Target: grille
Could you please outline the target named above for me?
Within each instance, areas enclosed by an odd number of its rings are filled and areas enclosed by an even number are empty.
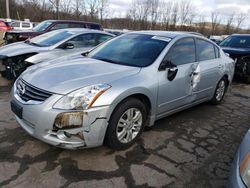
[[[44,101],[52,95],[52,93],[50,92],[39,89],[31,85],[20,79],[17,82],[16,88],[17,90],[17,94],[23,101],[27,102],[32,100],[33,101],[37,101],[42,102]]]

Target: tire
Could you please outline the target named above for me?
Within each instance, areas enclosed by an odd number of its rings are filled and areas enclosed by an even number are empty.
[[[225,94],[227,90],[228,85],[228,81],[224,76],[218,83],[216,87],[216,89],[212,99],[211,102],[213,105],[217,105],[221,103],[223,101]]]
[[[136,141],[143,131],[146,122],[147,116],[147,111],[145,105],[139,100],[135,98],[129,98],[118,105],[111,116],[107,130],[105,140],[107,145],[111,148],[117,150],[121,150],[126,149],[133,145]]]

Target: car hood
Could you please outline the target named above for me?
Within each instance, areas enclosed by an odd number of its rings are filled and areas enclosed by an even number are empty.
[[[223,51],[233,56],[239,56],[246,55],[250,55],[250,47],[249,49],[247,48],[237,48],[225,47],[221,47]]]
[[[76,57],[68,61],[59,61],[57,62],[53,61],[42,63],[32,66],[24,72],[21,76],[22,79],[28,83],[38,88],[55,93],[60,94],[66,94],[74,90],[90,85],[104,83],[108,84],[115,80],[135,74],[139,72],[141,68],[113,64],[93,59],[82,57]]]
[[[27,44],[24,42],[16,42],[18,43],[14,43],[3,46],[0,49],[0,55],[5,56],[11,57],[14,56],[25,54],[37,52],[47,51],[48,49],[48,47],[40,47]]]
[[[78,48],[74,49],[67,50],[59,49],[54,49],[49,51],[43,52],[40,53],[30,57],[25,60],[26,61],[32,64],[35,64],[47,61],[52,60],[59,58],[63,58],[67,56],[78,55],[81,57],[81,55],[80,54],[85,52],[91,49],[92,48],[83,48],[77,49]],[[68,58],[67,60],[69,60]]]

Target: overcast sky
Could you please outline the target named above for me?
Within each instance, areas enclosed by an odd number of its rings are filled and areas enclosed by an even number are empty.
[[[232,14],[234,12],[237,14],[241,13],[245,13],[249,15],[248,20],[244,22],[244,27],[248,27],[250,24],[250,0],[192,0],[192,2],[197,8],[197,12],[201,14],[203,14],[207,16],[210,15],[210,12],[216,10],[221,14],[225,16]],[[114,15],[114,14],[118,16],[124,16],[126,15],[126,11],[131,7],[132,1],[133,0],[109,0],[110,4],[110,9],[111,7],[113,11],[114,10],[112,14]],[[171,0],[174,1],[183,1],[181,0]],[[164,0],[167,1],[169,0]]]

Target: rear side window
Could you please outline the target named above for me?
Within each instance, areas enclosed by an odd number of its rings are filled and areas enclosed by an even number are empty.
[[[194,39],[192,38],[183,38],[185,39],[181,39],[178,41],[172,46],[164,59],[165,60],[167,60],[171,62],[175,65],[181,65],[194,62],[196,61],[195,52],[195,46]]]
[[[96,24],[87,24],[87,27],[91,29],[97,30],[101,30],[101,29],[100,25]]]
[[[30,27],[30,23],[22,23],[22,27],[25,28],[29,28]]]
[[[83,34],[73,38],[68,41],[70,43],[74,44],[75,49],[76,48],[93,47],[97,45],[96,42],[96,35],[91,33],[89,34]]]
[[[112,36],[107,35],[103,34],[98,34],[98,44],[99,44],[111,38]]]
[[[70,25],[70,28],[85,28],[86,27],[85,24],[77,23],[70,23],[69,27]]]
[[[67,23],[58,23],[52,27],[51,30],[63,29],[68,28],[69,28],[69,24]]]
[[[197,53],[199,61],[203,61],[215,59],[216,58],[215,47],[212,43],[206,41],[201,39],[197,39],[196,43],[197,47]]]

